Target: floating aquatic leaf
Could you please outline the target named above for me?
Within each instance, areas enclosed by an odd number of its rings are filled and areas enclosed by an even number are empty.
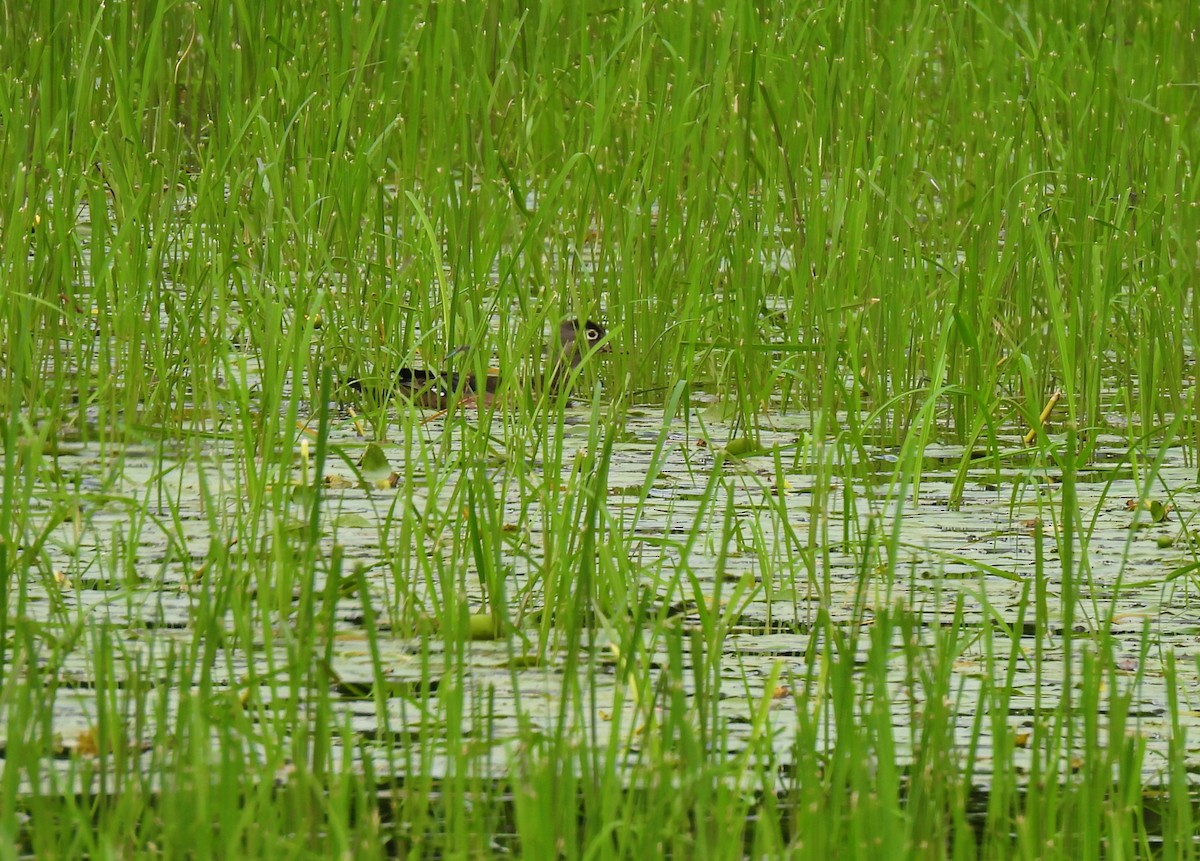
[[[469,616],[469,635],[472,640],[484,641],[497,639],[501,633],[493,615],[489,613],[476,613]]]
[[[734,458],[742,458],[764,453],[767,449],[760,442],[744,437],[740,437],[729,441],[721,450],[728,456]]]
[[[386,455],[378,444],[369,442],[358,462],[363,479],[369,482],[377,482],[388,478],[392,472],[392,468]]]

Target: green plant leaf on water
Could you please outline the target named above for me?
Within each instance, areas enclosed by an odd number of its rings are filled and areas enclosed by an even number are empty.
[[[739,414],[739,405],[736,399],[721,399],[707,406],[702,412],[703,417],[707,420],[721,422],[730,421],[736,418]]]
[[[364,479],[368,482],[373,483],[388,478],[393,470],[386,455],[378,444],[369,442],[358,462],[358,466]]]
[[[377,525],[375,521],[358,512],[347,512],[337,516],[333,521],[334,525],[338,528],[348,528],[369,529]]]
[[[768,449],[759,442],[750,438],[740,437],[729,441],[720,451],[726,455],[733,458],[743,458],[757,455],[765,453]]]
[[[471,640],[480,641],[487,641],[499,639],[500,629],[493,615],[489,613],[474,613],[469,616],[469,636]]]

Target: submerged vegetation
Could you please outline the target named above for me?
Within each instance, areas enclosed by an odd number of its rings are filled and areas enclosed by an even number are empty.
[[[1196,857],[1197,580],[1195,343],[1200,212],[1200,7],[1193,3],[961,2],[480,3],[63,1],[0,4],[0,448],[0,857],[72,857],[1055,858]],[[439,414],[399,396],[389,380],[483,380],[493,364],[503,371],[484,399],[447,397]],[[602,320],[606,348],[560,361],[543,346],[565,319]]]

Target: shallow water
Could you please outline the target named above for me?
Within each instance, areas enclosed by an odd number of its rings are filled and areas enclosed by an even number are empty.
[[[1013,675],[1010,726],[1027,727],[1063,695],[1061,573],[1052,520],[1062,486],[1027,453],[968,467],[959,506],[950,508],[963,450],[939,445],[924,452],[919,495],[896,501],[898,453],[881,449],[853,454],[808,439],[809,415],[772,416],[761,432],[764,454],[721,462],[699,432],[701,425],[639,409],[613,446],[604,505],[611,524],[597,559],[620,562],[638,575],[630,585],[674,631],[703,628],[698,602],[721,596],[719,649],[726,751],[741,753],[755,731],[750,716],[771,696],[771,747],[786,769],[804,709],[815,715],[828,742],[834,730],[798,691],[824,645],[811,634],[822,611],[845,630],[864,629],[897,603],[919,614],[915,636],[932,650],[961,614],[951,701],[965,755],[974,730],[981,690],[1005,680],[990,678],[980,633],[990,631],[995,654],[1007,654],[1011,627],[1026,655],[1042,648],[1041,672],[1024,660]],[[473,559],[453,533],[426,534],[419,526],[462,500],[458,485],[472,469],[507,477],[485,522],[506,577],[511,635],[468,643],[461,730],[470,736],[487,723],[488,751],[472,767],[501,777],[523,732],[557,733],[566,690],[561,632],[552,632],[544,656],[538,659],[539,606],[551,581],[545,531],[555,515],[544,503],[577,504],[580,487],[570,467],[588,442],[588,412],[575,409],[564,427],[564,476],[551,477],[537,455],[513,471],[508,451],[491,463],[430,470],[426,444],[452,456],[465,429],[457,420],[435,419],[382,448],[392,469],[404,477],[398,488],[361,486],[349,465],[367,446],[357,423],[342,414],[332,422],[319,552],[327,560],[336,542],[346,554],[341,576],[361,568],[380,633],[373,645],[363,629],[363,604],[353,588],[340,589],[330,653],[334,708],[367,743],[342,756],[376,755],[378,768],[395,766],[390,744],[420,740],[423,771],[445,772],[446,717],[436,693],[455,663],[445,638],[425,622],[446,584],[428,572],[444,571],[475,612],[485,605]],[[56,679],[52,723],[65,753],[85,753],[93,742],[98,697],[143,696],[162,679],[159,708],[142,715],[131,746],[152,745],[179,702],[167,668],[206,635],[194,627],[203,603],[264,594],[287,604],[300,585],[267,582],[253,571],[277,570],[280,536],[299,535],[306,494],[293,491],[295,521],[246,530],[244,481],[227,440],[202,438],[127,446],[117,455],[91,444],[59,442],[53,470],[39,477],[31,521],[50,527],[25,588],[24,617],[38,625],[48,644],[42,669]],[[1147,754],[1144,778],[1155,783],[1171,736],[1164,662],[1175,657],[1181,725],[1196,733],[1200,619],[1191,528],[1198,484],[1182,450],[1166,452],[1152,488],[1115,439],[1106,440],[1076,486],[1087,542],[1075,551],[1085,564],[1075,615],[1077,664],[1090,651],[1087,633],[1107,629],[1115,642],[1116,685],[1127,685]],[[611,735],[632,754],[638,747],[639,692],[620,687],[609,667],[623,659],[621,619],[603,618],[583,636],[592,671],[587,708],[571,707],[576,729],[603,743]],[[287,701],[292,664],[286,628],[297,619],[255,614],[249,631],[231,615],[210,670],[215,685],[239,695],[250,678],[273,680],[261,699]],[[911,719],[922,696],[904,659],[890,663],[897,756],[908,757],[919,731]],[[1032,603],[1037,517],[1044,528],[1046,607],[1050,624],[1037,645]],[[655,680],[665,678],[669,664],[667,628],[646,628],[638,647]],[[117,679],[98,678],[90,631],[99,623],[110,633]],[[245,583],[215,584],[208,573],[222,554],[241,554]],[[1160,523],[1131,510],[1127,501],[1145,497],[1175,506]],[[376,715],[372,648],[377,648],[386,690],[387,726]],[[992,759],[986,727],[972,765],[977,784],[986,787]],[[886,575],[884,547],[863,551],[865,540],[887,538],[898,527],[894,578]],[[46,764],[69,782],[81,779],[67,756]],[[724,440],[729,428],[707,420],[707,438]],[[318,564],[313,590],[322,596],[328,567]],[[1017,749],[1014,764],[1026,766],[1033,753]],[[697,655],[685,649],[684,681]]]

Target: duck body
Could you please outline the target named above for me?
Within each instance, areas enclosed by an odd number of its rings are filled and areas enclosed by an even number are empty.
[[[495,375],[486,375],[481,386],[475,374],[405,367],[398,370],[393,392],[423,408],[442,410],[447,409],[454,403],[491,403],[500,387],[502,377]],[[608,344],[600,344],[607,333],[603,326],[590,320],[582,323],[575,319],[569,319],[562,322],[559,327],[553,368],[550,378],[550,389],[555,392],[563,385],[571,372],[580,365],[591,351],[609,352]],[[350,379],[347,384],[354,391],[362,392],[364,388],[363,380]]]
[[[433,371],[426,369],[402,368],[398,372],[396,390],[398,394],[420,406],[432,409],[446,409],[456,399],[477,401],[482,398],[485,403],[490,403],[499,387],[501,380],[499,376],[491,375],[484,378],[482,388],[478,385],[476,375]]]

